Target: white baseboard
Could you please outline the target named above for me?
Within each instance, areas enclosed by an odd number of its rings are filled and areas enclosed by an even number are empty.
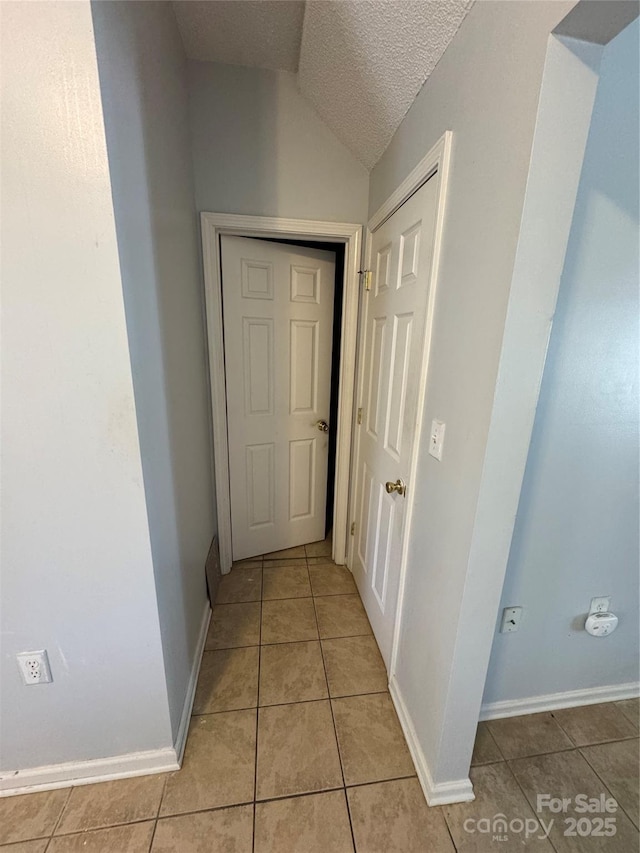
[[[150,751],[139,752],[105,758],[32,768],[21,771],[0,772],[0,797],[4,797],[126,778],[174,771],[180,769],[188,732],[192,707],[211,614],[211,610],[207,601],[201,624],[200,633],[192,667],[180,723],[174,747],[167,747]]]
[[[473,785],[468,777],[450,782],[442,783],[434,783],[409,714],[401,695],[395,678],[392,677],[388,687],[414,763],[419,781],[429,806],[472,801],[474,798]]]
[[[482,705],[479,719],[482,721],[556,710],[566,708],[611,702],[640,697],[640,682],[635,682],[621,684],[536,696],[513,700],[498,701]]]
[[[0,773],[0,797],[16,795],[125,778],[173,771],[179,769],[175,748],[167,747],[156,750],[125,754],[120,756],[32,768],[21,771],[4,772]]]
[[[178,764],[181,766],[187,739],[193,704],[203,655],[212,611],[208,599],[205,604],[205,609],[203,615],[195,654],[180,722],[174,746]]]

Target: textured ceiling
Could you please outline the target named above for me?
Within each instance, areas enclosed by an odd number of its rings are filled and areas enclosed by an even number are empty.
[[[193,59],[295,72],[297,70],[304,13],[304,0],[177,0],[173,5],[187,56]]]
[[[396,129],[472,6],[474,0],[307,0],[233,0],[177,0],[173,4],[187,55],[193,59],[297,72],[300,90],[340,140],[369,168],[373,167],[388,145]]]
[[[466,0],[351,0],[347,2],[319,2],[312,0],[306,6],[299,66],[299,83],[301,91],[335,133],[369,169],[374,166],[384,151],[405,114],[461,24],[472,4]]]

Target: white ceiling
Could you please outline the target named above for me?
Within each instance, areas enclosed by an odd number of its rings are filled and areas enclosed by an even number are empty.
[[[410,106],[461,24],[471,4],[464,0],[350,0],[347,2],[309,2],[306,7],[299,66],[299,81],[301,90],[336,135],[370,168],[378,161]]]
[[[472,5],[474,0],[307,0],[243,0],[178,0],[173,3],[186,51],[189,58],[297,72],[300,90],[340,140],[370,169],[378,161],[408,109],[450,42]]]

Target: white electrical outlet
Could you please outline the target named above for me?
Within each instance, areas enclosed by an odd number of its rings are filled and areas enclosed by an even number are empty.
[[[522,617],[522,607],[507,607],[503,609],[500,633],[509,633],[517,631]]]
[[[610,597],[596,597],[591,600],[591,603],[589,611],[589,615],[596,613],[602,613],[610,611]]]
[[[50,683],[52,679],[48,658],[46,650],[27,652],[17,654],[18,665],[25,685],[32,685],[44,683]]]

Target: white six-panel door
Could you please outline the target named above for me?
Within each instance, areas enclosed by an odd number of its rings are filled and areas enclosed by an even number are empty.
[[[409,479],[416,432],[418,388],[425,348],[425,332],[437,205],[437,181],[434,176],[372,234],[370,261],[372,273],[371,290],[365,294],[360,335],[364,335],[358,374],[358,406],[362,411],[356,437],[355,530],[351,566],[365,607],[384,660],[389,665],[397,602],[407,496],[397,491],[388,492],[386,486],[401,480],[409,493],[413,486]]]
[[[323,539],[325,534],[326,495],[328,460],[328,434],[318,429],[318,422],[329,420],[335,269],[335,253],[240,237],[221,236],[223,311],[233,557],[234,561]]]

